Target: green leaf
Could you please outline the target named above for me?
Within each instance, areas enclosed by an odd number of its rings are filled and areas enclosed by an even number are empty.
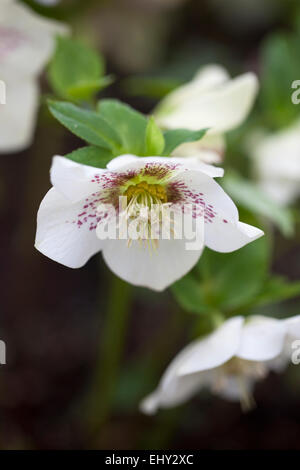
[[[106,149],[93,146],[86,146],[88,147],[83,147],[76,150],[64,156],[67,158],[78,163],[98,168],[105,168],[108,163],[110,162],[113,157],[112,153]]]
[[[209,313],[211,307],[206,302],[205,297],[205,293],[199,283],[190,273],[183,278],[172,285],[171,289],[177,301],[186,311],[199,314]]]
[[[70,99],[74,98],[74,100],[79,101],[79,100],[84,101],[88,101],[94,95],[101,90],[109,85],[113,82],[113,76],[105,76],[93,81],[82,82],[79,84],[74,85],[69,88],[69,93]]]
[[[274,223],[282,232],[285,236],[291,236],[294,232],[294,222],[292,212],[288,209],[280,207],[266,196],[256,185],[248,181],[236,174],[228,174],[223,178],[222,185],[225,189],[232,197],[237,204],[255,213],[255,214],[264,216]]]
[[[254,299],[259,292],[266,278],[269,265],[269,245],[266,236],[259,239],[232,253],[219,253],[206,249],[197,266],[199,274],[201,274],[206,291],[206,300],[213,306],[222,310],[232,310],[241,307]]]
[[[189,312],[198,313],[205,313],[209,314],[213,311],[229,312],[247,305],[252,301],[260,294],[262,285],[266,279],[269,262],[269,254],[268,243],[265,237],[252,243],[233,253],[217,253],[206,248],[194,270],[178,281],[171,287],[176,299],[181,306]]]
[[[293,104],[291,100],[291,96],[293,91],[291,87],[293,81],[299,78],[300,66],[300,58],[299,54],[300,40],[300,35],[276,34],[267,37],[269,38],[263,43],[261,56],[262,72],[260,101],[261,99],[262,110],[266,113],[268,125],[275,127],[279,127],[286,126],[295,119],[299,113],[298,107]]]
[[[145,116],[127,105],[117,100],[111,99],[106,99],[98,101],[98,112],[118,133],[122,143],[123,153],[130,153],[139,156],[143,156],[145,153],[145,140],[146,130],[148,122]]]
[[[285,279],[281,277],[273,277],[266,282],[262,290],[255,300],[251,306],[263,306],[286,300],[300,295],[300,281],[294,282],[290,282]]]
[[[149,156],[157,156],[162,155],[163,150],[165,146],[165,142],[163,134],[155,122],[154,118],[151,116],[149,120],[148,119],[148,124],[146,130],[146,150],[145,154]]]
[[[70,103],[65,102],[49,101],[49,108],[51,112],[56,119],[73,133],[87,142],[93,145],[105,148],[111,150],[114,155],[119,155],[121,142],[118,135],[112,126],[96,112],[85,110],[78,107]]]
[[[104,71],[104,61],[101,55],[97,51],[78,40],[72,38],[62,37],[58,37],[56,50],[49,67],[49,79],[53,89],[60,97],[72,100],[89,100],[96,93],[111,82],[111,78],[103,77]]]
[[[176,129],[174,130],[164,131],[165,147],[163,151],[163,155],[169,156],[175,148],[184,143],[196,141],[202,139],[207,131],[207,129],[203,129],[198,131],[192,131],[185,129]]]

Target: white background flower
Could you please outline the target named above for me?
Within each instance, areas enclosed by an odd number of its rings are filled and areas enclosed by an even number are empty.
[[[270,134],[254,135],[251,139],[248,145],[248,150],[254,161],[255,168],[261,189],[273,200],[281,205],[287,205],[292,202],[300,196],[300,121],[297,121],[291,126],[276,133]]]
[[[191,130],[197,130],[203,128],[209,128],[207,135],[200,141],[181,145],[175,150],[174,155],[181,156],[197,156],[203,161],[210,163],[217,163],[221,161],[225,146],[223,133],[233,129],[242,123],[247,116],[252,106],[258,90],[258,82],[256,76],[252,73],[247,73],[231,80],[227,72],[223,67],[216,65],[210,65],[200,69],[192,81],[178,88],[165,97],[154,112],[156,120],[161,127],[168,129],[184,128]]]
[[[68,30],[66,26],[51,20],[47,20],[34,13],[26,6],[15,0],[1,0],[0,5],[0,79],[6,83],[6,104],[0,106],[0,152],[4,153],[22,150],[30,145],[33,135],[38,105],[38,76],[52,55],[55,45],[55,34],[66,34]]]
[[[42,202],[38,213],[36,243],[36,248],[50,258],[69,267],[76,268],[83,266],[91,256],[100,251],[111,270],[120,277],[130,283],[151,288],[155,290],[162,290],[187,273],[199,259],[202,250],[186,250],[186,239],[159,240],[157,249],[153,254],[136,240],[128,247],[128,240],[116,239],[101,240],[97,236],[102,224],[106,224],[106,215],[99,214],[99,208],[104,203],[111,204],[117,208],[119,196],[125,195],[130,184],[137,192],[137,184],[144,181],[160,187],[167,194],[167,200],[161,201],[161,205],[194,204],[198,207],[194,217],[204,220],[203,244],[216,251],[225,252],[233,251],[262,236],[263,231],[239,221],[238,210],[232,201],[210,175],[219,175],[221,170],[205,165],[201,169],[188,166],[189,160],[157,157],[148,157],[142,158],[128,155],[114,158],[104,170],[79,164],[59,156],[55,157],[51,171],[51,179],[53,187],[46,195]],[[143,194],[148,201],[153,197],[147,189]],[[140,208],[140,203],[135,207]]]
[[[260,316],[251,317],[247,319],[237,316],[226,321],[211,334],[193,342],[183,349],[175,358],[168,367],[161,380],[157,389],[142,402],[141,407],[142,411],[149,414],[156,412],[158,408],[167,408],[181,404],[193,396],[202,388],[209,387],[212,392],[224,398],[235,401],[240,401],[245,410],[253,405],[252,390],[255,382],[265,377],[270,370],[277,370],[291,360],[292,351],[291,342],[295,339],[300,339],[300,315],[283,320]]]

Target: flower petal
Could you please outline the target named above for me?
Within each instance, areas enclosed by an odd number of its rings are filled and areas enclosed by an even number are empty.
[[[186,353],[177,369],[177,375],[184,375],[199,372],[217,367],[223,364],[236,355],[237,352],[240,345],[242,326],[245,318],[237,316],[230,319],[225,322],[216,330],[211,334],[201,339],[196,341],[189,346],[189,350]]]
[[[300,161],[299,157],[300,147],[300,121],[298,120],[291,126],[279,132],[271,134],[260,133],[256,132],[249,139],[247,146],[247,150],[253,158],[261,189],[274,201],[283,206],[287,205],[295,200],[300,194]],[[285,154],[285,158],[281,157]]]
[[[38,212],[37,223],[37,230],[35,246],[39,251],[51,259],[71,268],[78,268],[84,265],[90,257],[101,250],[101,241],[97,238],[95,230],[96,226],[94,221],[96,218],[96,213],[93,209],[89,209],[85,212],[83,208],[84,202],[72,203],[59,194],[55,187],[48,191],[41,204]]]
[[[222,162],[225,150],[225,141],[224,137],[220,134],[216,134],[212,135],[207,135],[199,141],[182,144],[177,147],[172,153],[172,156],[179,157],[197,157],[201,161],[205,163],[212,164],[217,164]]]
[[[17,2],[7,2],[0,1],[0,27],[2,42],[1,56],[2,58],[1,63],[2,69],[7,70],[19,78],[28,77],[33,77],[39,74],[51,56],[55,46],[55,34],[67,34],[69,30],[67,26],[55,21],[46,19],[36,14],[28,7]]]
[[[230,220],[234,221],[238,221],[238,211],[232,200],[221,187],[208,173],[217,175],[217,170],[214,174],[213,166],[202,164],[195,169],[202,171],[194,171],[190,170],[181,173],[174,178],[174,182],[177,181],[185,186],[192,194],[186,198],[186,202],[194,202],[198,199],[200,204],[205,204],[207,214],[212,216],[216,214],[226,217]],[[205,224],[205,231],[208,226],[213,224]],[[183,161],[187,160],[190,161],[192,159],[179,159]]]
[[[162,100],[154,111],[154,115],[157,122],[163,127],[167,127],[168,117],[173,111],[169,111],[183,105],[184,103],[189,102],[198,97],[228,81],[229,77],[228,73],[223,67],[216,65],[209,65],[200,69],[191,81],[179,87],[170,93]],[[179,128],[183,126],[174,126]]]
[[[252,242],[264,235],[263,231],[253,226],[237,221],[233,221],[228,218],[224,212],[220,211],[215,218],[211,219],[211,222],[205,225],[205,245],[209,248],[215,251],[225,253],[234,251],[239,249],[251,242]],[[218,210],[217,206],[215,210]]]
[[[193,157],[188,157],[184,158],[176,157],[172,157],[172,160],[175,164],[176,162],[182,165],[186,168],[190,170],[197,170],[213,178],[218,177],[223,177],[224,173],[224,169],[219,167],[214,166],[206,163],[205,162],[200,160],[197,156]]]
[[[217,133],[221,133],[235,128],[245,119],[252,105],[257,93],[258,87],[258,82],[256,76],[251,73],[247,73],[207,92],[197,94],[194,90],[191,90],[191,98],[183,100],[180,104],[174,105],[170,112],[159,119],[159,124],[169,129],[182,128],[193,130],[204,128],[209,128],[208,134]]]
[[[274,358],[280,354],[283,348],[287,330],[287,324],[280,320],[261,316],[254,316],[245,325],[242,330],[241,343],[238,351],[237,356],[243,359],[254,361],[266,361]]]
[[[168,376],[164,376],[156,391],[155,391],[144,399],[140,404],[140,408],[143,413],[150,415],[154,414],[159,408],[168,408],[182,404],[194,395],[198,391],[209,383],[208,374],[205,372],[179,377],[174,374],[167,372]],[[167,384],[165,381],[167,378]]]
[[[6,104],[0,104],[0,153],[16,152],[23,150],[29,146],[32,140],[35,126],[38,103],[38,86],[35,80],[24,79],[22,82],[11,80],[6,82]]]
[[[148,247],[140,245],[138,241],[133,241],[130,247],[128,247],[128,240],[105,240],[103,243],[103,257],[108,266],[117,276],[134,285],[146,287],[158,291],[162,291],[189,272],[197,262],[201,254],[201,250],[186,250],[186,239],[182,240],[159,240],[158,248],[152,253]]]
[[[200,68],[195,75],[192,81],[193,83],[197,83],[198,87],[198,90],[205,91],[210,90],[227,82],[230,78],[230,77],[227,71],[224,67],[217,64],[211,64]]]
[[[117,157],[111,160],[107,165],[107,169],[113,171],[117,171],[121,168],[122,168],[126,165],[136,162],[139,158],[137,156],[129,154],[125,154]]]
[[[300,341],[300,315],[297,315],[281,321],[287,326],[288,335],[294,339],[299,339]]]
[[[102,189],[101,184],[101,175],[107,171],[92,167],[75,162],[67,158],[60,156],[54,156],[50,173],[52,185],[67,198],[74,202],[79,201],[93,193]]]

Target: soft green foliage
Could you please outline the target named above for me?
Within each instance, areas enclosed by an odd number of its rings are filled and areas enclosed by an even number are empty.
[[[281,34],[275,34],[267,38],[262,48],[261,59],[262,66],[261,89],[261,110],[266,119],[266,125],[277,128],[286,126],[295,119],[299,112],[299,108],[292,103],[291,98],[292,92],[294,91],[291,87],[294,80],[299,79],[300,73],[300,57],[299,53],[300,45],[300,34],[287,35]]]
[[[113,157],[112,153],[107,149],[94,146],[86,146],[88,147],[83,147],[76,150],[64,156],[78,163],[80,163],[98,168],[105,168],[110,161]]]
[[[130,154],[138,156],[169,156],[172,150],[182,143],[200,139],[205,134],[205,130],[197,131],[174,130],[163,134],[155,122],[153,117],[147,118],[142,114],[127,105],[112,99],[105,99],[98,102],[97,111],[86,110],[68,102],[48,101],[50,111],[55,118],[77,136],[84,140],[89,144],[102,149],[102,153],[105,157],[99,159],[102,168],[104,160],[105,161],[124,154]],[[81,150],[65,156],[71,159],[76,158],[79,163],[95,166],[98,158],[95,153],[91,154],[91,149],[87,152]]]
[[[108,149],[112,151],[114,155],[119,154],[119,149],[122,147],[118,133],[114,129],[99,113],[82,109],[70,103],[50,101],[49,104],[49,109],[55,118],[72,132],[90,144]]]
[[[265,195],[255,184],[243,178],[236,173],[229,173],[228,171],[222,181],[222,185],[238,205],[245,208],[258,215],[264,216],[278,227],[285,236],[291,236],[294,232],[294,221],[292,211],[288,209],[279,206]]]
[[[146,155],[152,156],[153,155],[162,155],[164,151],[165,145],[165,140],[162,132],[155,122],[154,118],[150,117],[147,124],[146,133],[146,141],[145,145],[146,151]]]
[[[275,276],[266,281],[262,288],[261,293],[252,301],[251,307],[263,306],[286,300],[300,295],[300,281],[290,282],[281,277]]]
[[[56,50],[49,67],[49,79],[52,87],[57,95],[64,99],[72,100],[89,100],[99,91],[106,86],[111,83],[111,78],[104,76],[105,69],[104,65],[104,61],[101,55],[96,51],[82,42],[72,38],[58,37]]]
[[[165,142],[164,155],[170,155],[175,148],[184,143],[196,141],[202,139],[207,131],[207,129],[203,129],[198,131],[192,131],[185,129],[177,129],[173,130],[165,131],[164,134]]]
[[[207,301],[205,289],[200,285],[199,280],[189,273],[184,277],[173,285],[171,289],[177,301],[181,306],[185,310],[189,312],[201,314],[207,314],[212,309]]]
[[[230,315],[240,312],[247,314],[254,308],[276,303],[300,295],[300,282],[290,282],[279,276],[269,277],[269,264],[270,258],[268,237],[264,237],[235,252],[226,254],[216,252],[209,250],[205,251],[195,269],[173,285],[171,289],[178,303],[187,311],[198,314],[210,315],[217,311]]]
[[[191,312],[208,314],[212,311],[218,309],[225,311],[230,311],[234,309],[239,308],[246,304],[254,297],[260,293],[261,286],[266,278],[269,259],[268,240],[264,237],[235,252],[229,253],[219,253],[206,249],[194,271],[190,273],[172,286],[172,290],[178,302],[186,309]]]
[[[110,124],[117,132],[122,143],[123,153],[129,153],[142,156],[145,152],[145,138],[148,120],[142,113],[140,113],[129,106],[117,100],[111,99],[105,99],[99,101],[97,109],[100,116],[107,120]]]

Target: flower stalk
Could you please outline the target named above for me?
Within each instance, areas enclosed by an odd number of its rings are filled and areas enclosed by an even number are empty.
[[[87,412],[87,422],[90,433],[93,435],[97,434],[105,422],[109,417],[113,403],[114,393],[126,337],[127,327],[132,296],[132,290],[131,286],[115,276],[111,277],[111,285],[107,311],[102,336],[102,340],[99,344],[98,356],[96,362],[96,366],[95,373],[87,400],[88,411]]]

